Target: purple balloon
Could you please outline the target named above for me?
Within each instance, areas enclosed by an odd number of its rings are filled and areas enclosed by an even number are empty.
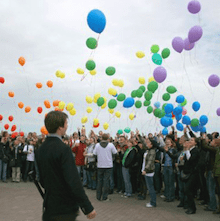
[[[194,48],[195,43],[190,43],[188,38],[187,37],[184,41],[184,49],[188,51]]]
[[[197,41],[202,37],[203,33],[203,31],[201,27],[199,26],[195,26],[193,27],[189,30],[188,37],[190,43],[193,43]]]
[[[216,75],[214,75],[214,74],[210,76],[208,80],[209,85],[213,87],[214,87],[218,86],[220,82],[220,78]]]
[[[196,0],[189,2],[188,7],[189,12],[193,14],[194,14],[198,13],[201,9],[201,5],[199,1],[194,1]]]
[[[216,112],[219,117],[220,115],[220,107],[219,107]]]
[[[183,50],[184,46],[184,42],[182,38],[180,37],[175,37],[172,42],[173,49],[178,52],[181,53]]]
[[[153,73],[154,78],[158,83],[162,83],[166,78],[167,77],[167,73],[166,69],[161,66],[156,68],[155,69]]]

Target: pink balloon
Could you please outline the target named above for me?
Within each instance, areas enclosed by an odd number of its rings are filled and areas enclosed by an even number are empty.
[[[208,80],[209,85],[213,87],[214,87],[218,86],[220,82],[220,78],[216,75],[214,75],[214,74],[210,76]]]
[[[175,37],[172,41],[172,45],[174,50],[180,53],[183,51],[184,46],[184,42],[182,38],[180,37]]]
[[[162,83],[166,78],[167,77],[167,73],[166,69],[161,66],[160,66],[156,68],[155,69],[153,73],[154,78],[158,83]]]
[[[184,49],[188,51],[194,48],[195,43],[190,43],[188,38],[187,37],[184,41]]]
[[[183,107],[182,115],[186,115],[187,114],[187,110],[184,108]]]
[[[196,0],[189,2],[188,7],[189,12],[193,14],[194,14],[198,13],[201,9],[201,5],[199,1],[194,1]]]
[[[203,31],[201,27],[199,26],[195,26],[193,27],[189,30],[188,37],[190,43],[193,43],[197,41],[202,37],[203,33]]]

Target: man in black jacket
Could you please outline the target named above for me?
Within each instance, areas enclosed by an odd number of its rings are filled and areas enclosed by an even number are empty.
[[[88,219],[93,219],[96,215],[96,213],[88,198],[85,193],[80,180],[71,150],[67,145],[62,142],[62,136],[64,136],[67,129],[67,119],[68,117],[65,113],[57,111],[50,111],[45,118],[45,125],[49,133],[49,134],[45,141],[36,153],[36,159],[39,171],[41,185],[45,189],[45,193],[43,205],[44,209],[43,217],[43,221],[56,221],[60,220],[64,221],[71,220],[75,220],[78,214],[79,206]]]

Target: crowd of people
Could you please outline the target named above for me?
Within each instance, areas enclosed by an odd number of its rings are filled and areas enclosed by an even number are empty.
[[[70,136],[66,135],[62,137],[62,141],[71,148],[77,169],[79,175],[85,188],[95,190],[97,200],[104,201],[109,200],[109,194],[116,192],[126,199],[135,196],[140,200],[147,200],[147,191],[149,194],[149,202],[145,205],[148,207],[157,207],[157,197],[162,197],[166,203],[172,202],[176,199],[180,201],[177,207],[183,207],[188,215],[196,213],[195,196],[200,200],[200,205],[204,205],[204,210],[220,214],[220,209],[218,205],[220,201],[220,139],[218,131],[211,134],[201,133],[198,138],[191,130],[188,126],[184,130],[183,135],[179,137],[173,126],[171,132],[166,136],[159,133],[145,135],[140,133],[137,129],[129,134],[118,134],[114,137],[101,131],[97,134],[91,130],[87,136],[84,126],[80,131],[80,128]],[[26,137],[18,134],[16,138],[12,138],[8,132],[4,131],[1,135],[0,152],[0,181],[7,182],[10,180],[17,183],[23,180],[23,182],[32,181],[28,174],[29,171],[35,170],[36,178],[39,181],[38,168],[35,158],[35,154],[45,139],[45,135],[38,136],[36,133],[29,133]]]

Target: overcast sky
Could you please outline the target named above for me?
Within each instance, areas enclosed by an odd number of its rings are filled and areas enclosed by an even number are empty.
[[[114,133],[119,129],[129,127],[133,130],[138,127],[144,133],[159,131],[163,129],[158,118],[148,114],[145,107],[138,109],[124,109],[120,102],[114,111],[120,111],[122,115],[120,119],[111,116],[107,108],[100,111],[96,104],[88,105],[85,100],[86,95],[92,96],[99,92],[108,99],[114,98],[108,94],[108,89],[112,87],[129,96],[131,92],[140,86],[138,78],[142,76],[147,79],[153,75],[153,71],[157,66],[152,62],[150,49],[153,44],[159,45],[161,50],[167,47],[171,49],[171,54],[162,65],[167,71],[167,79],[160,84],[152,99],[152,105],[157,101],[163,103],[162,96],[167,86],[172,85],[176,87],[178,91],[172,95],[170,102],[176,105],[175,100],[176,96],[180,94],[184,95],[188,102],[186,108],[191,118],[198,118],[204,114],[208,116],[209,120],[207,127],[208,132],[219,131],[219,118],[215,113],[220,104],[220,85],[214,89],[208,85],[208,77],[212,74],[220,75],[220,0],[200,0],[202,8],[199,14],[193,15],[188,12],[187,7],[189,0],[156,0],[152,1],[146,0],[105,0],[85,0],[81,1],[67,0],[40,0],[36,1],[30,0],[1,0],[0,5],[0,46],[1,50],[0,57],[0,77],[5,77],[5,83],[0,85],[0,114],[4,117],[0,124],[2,130],[5,123],[17,125],[17,131],[21,130],[25,132],[34,131],[40,134],[40,129],[43,124],[44,115],[49,111],[44,105],[44,100],[48,99],[52,105],[53,100],[58,99],[67,103],[72,101],[77,112],[76,116],[69,116],[69,127],[67,133],[71,133],[81,126],[81,118],[86,115],[89,120],[86,126],[87,130],[91,129],[95,116],[100,120],[100,127],[94,131],[103,130],[103,123],[108,122],[110,126],[107,132]],[[87,75],[82,82],[81,76],[76,73],[77,68],[85,68],[85,63],[90,57],[91,51],[85,44],[88,37],[98,38],[98,34],[92,31],[87,24],[87,15],[93,9],[99,9],[105,14],[107,22],[105,30],[100,36],[99,43],[94,56],[97,72],[96,76]],[[189,29],[195,25],[200,25],[203,29],[203,36],[191,52],[184,51],[180,54],[173,50],[171,44],[173,38],[179,36],[185,39],[188,35]],[[24,109],[19,109],[17,104],[21,101],[32,108],[31,113],[25,113]],[[111,82],[115,78],[124,80],[124,88],[114,87]],[[109,66],[115,66],[116,74],[110,77],[105,74],[105,69]],[[197,112],[192,111],[192,104],[195,100],[201,103],[201,109]],[[57,78],[54,73],[58,70],[63,71],[67,76],[63,79]],[[22,67],[17,63],[20,56],[26,57],[26,64]],[[139,50],[144,51],[146,55],[143,59],[138,59],[135,54]],[[54,84],[52,89],[46,86],[47,80],[52,80]],[[136,117],[132,122],[128,117],[130,113],[135,113]],[[90,114],[86,113],[86,109],[90,105],[94,111]],[[38,81],[43,84],[43,88],[37,89],[35,85]],[[10,99],[7,92],[14,91],[15,97]],[[38,114],[37,109],[39,106],[43,107],[43,114]],[[8,115],[14,116],[14,122],[9,122]]]

